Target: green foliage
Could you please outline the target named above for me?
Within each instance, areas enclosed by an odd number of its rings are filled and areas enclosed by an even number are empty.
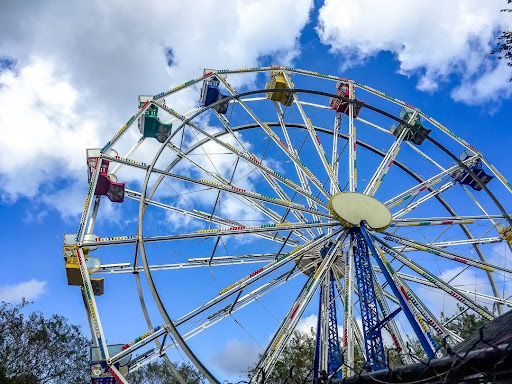
[[[457,305],[459,313],[463,313],[457,317],[458,313],[452,317],[447,319],[448,322],[452,319],[456,319],[445,325],[447,329],[455,333],[464,339],[465,339],[481,327],[487,323],[486,319],[474,313],[468,313],[464,307]]]
[[[498,39],[497,47],[491,51],[491,55],[497,55],[497,59],[507,59],[507,65],[512,67],[512,31],[507,30],[502,32],[502,33]],[[512,12],[512,9],[502,9],[502,12]],[[507,0],[508,4],[512,3],[512,0]],[[512,77],[508,80],[512,82]]]
[[[403,365],[402,359],[401,358],[399,354],[396,350],[395,347],[390,347],[385,345],[384,348],[385,349],[386,363],[390,368],[393,368],[398,366]]]
[[[179,381],[176,379],[168,365],[163,361],[156,362],[153,362],[146,365],[142,368],[129,374],[127,378],[131,384],[179,384]],[[187,384],[201,384],[206,382],[203,376],[189,363],[183,363],[180,365],[175,364],[177,369]]]
[[[315,342],[315,333],[313,329],[308,332],[303,332],[295,331],[276,364],[274,370],[269,377],[265,378],[267,383],[283,383],[290,382],[290,369],[293,365],[293,382],[310,382],[312,377],[312,371],[314,362]],[[452,317],[446,319],[442,313],[441,318],[443,322],[453,320],[445,327],[456,333],[464,339],[477,330],[486,323],[485,319],[474,313],[468,313],[464,307],[458,306],[458,313]],[[403,364],[399,355],[393,347],[385,346],[386,358],[390,367],[392,368]],[[416,339],[409,341],[409,347],[411,350],[411,354],[419,359],[423,359],[427,357],[419,341]],[[363,355],[356,346],[354,353],[354,371],[359,372],[363,369],[364,361]],[[249,378],[254,375],[256,367],[254,366],[248,369]],[[442,346],[442,341],[439,337],[435,337],[437,344]],[[441,353],[446,352],[442,348]],[[409,351],[404,351],[401,353],[406,353]]]
[[[441,313],[441,323],[447,323],[445,327],[459,336],[464,339],[468,338],[473,333],[477,331],[482,326],[487,323],[486,319],[474,313],[469,313],[467,309],[459,305],[457,305],[458,312],[451,317],[447,318]],[[418,339],[408,343],[411,349],[411,353],[419,359],[423,359],[427,357]],[[443,341],[439,336],[433,336],[439,346],[442,346]],[[441,353],[446,353],[445,349],[441,347]]]
[[[315,334],[312,328],[309,332],[294,331],[294,333],[278,360],[273,371],[270,376],[266,378],[266,382],[271,383],[284,383],[286,379],[290,376],[290,369],[293,365],[293,378],[299,382],[310,382],[312,378],[312,372],[314,359],[315,345]],[[249,377],[254,376],[256,367],[249,368],[248,373]]]
[[[67,318],[57,315],[46,318],[39,312],[33,312],[27,315],[22,310],[28,304],[24,302],[18,305],[13,305],[2,302],[0,306],[0,383],[19,384],[46,384],[88,383],[90,379],[88,375],[88,353],[89,343],[86,337],[82,334],[79,326],[68,323]]]

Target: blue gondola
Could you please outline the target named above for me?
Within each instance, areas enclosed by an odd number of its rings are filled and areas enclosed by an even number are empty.
[[[452,176],[455,180],[461,184],[467,185],[473,189],[477,191],[482,190],[482,187],[475,178],[474,178],[465,170],[459,168]],[[483,168],[482,160],[478,158],[468,165],[468,166],[473,172],[483,185],[487,185],[494,177],[486,173],[486,172]],[[464,161],[473,155],[467,151],[463,151],[459,158],[462,161]]]
[[[227,95],[223,95],[220,91],[219,87],[220,83],[219,79],[215,76],[210,78],[203,81],[203,85],[201,91],[200,97],[202,106],[209,106],[217,101],[228,97]],[[228,106],[228,103],[220,103],[214,107],[216,111],[222,114],[226,114]]]
[[[403,141],[408,141],[413,143],[417,145],[421,145],[432,130],[426,128],[421,124],[421,120],[418,114],[415,119],[409,123],[417,129],[413,130],[409,128],[404,124],[400,123],[397,127],[394,123],[391,127],[390,130],[393,135],[397,137],[401,134],[404,129],[408,130],[404,137]],[[400,117],[404,123],[408,123],[413,113],[413,111],[404,107],[400,112]]]

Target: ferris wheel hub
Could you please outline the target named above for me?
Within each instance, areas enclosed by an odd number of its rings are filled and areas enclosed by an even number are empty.
[[[390,226],[392,218],[391,212],[383,203],[371,196],[360,193],[350,192],[343,192],[333,195],[330,199],[328,205],[329,210],[333,217],[346,227],[351,227],[358,226],[364,220],[370,228],[377,230],[383,230]]]

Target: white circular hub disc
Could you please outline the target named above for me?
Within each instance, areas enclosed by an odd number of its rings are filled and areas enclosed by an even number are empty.
[[[328,206],[332,215],[344,226],[351,227],[360,225],[361,221],[365,221],[368,226],[376,230],[383,230],[390,226],[392,218],[391,212],[385,205],[373,197],[363,194],[351,192],[342,192],[331,197]]]

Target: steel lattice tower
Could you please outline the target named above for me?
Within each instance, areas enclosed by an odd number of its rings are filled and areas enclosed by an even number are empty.
[[[341,351],[340,346],[338,332],[337,319],[335,301],[336,296],[334,284],[334,276],[332,271],[330,271],[329,290],[329,303],[328,312],[329,316],[328,323],[328,373],[333,373],[336,369],[338,372],[332,377],[337,378],[341,378],[342,374],[342,371],[338,369],[342,363]]]
[[[320,286],[320,296],[317,326],[315,356],[313,378],[316,379],[320,377],[323,370],[328,375],[336,371],[339,371],[332,377],[337,378],[342,378],[342,373],[340,369],[342,362],[341,350],[339,340],[337,321],[336,306],[335,302],[336,296],[334,275],[331,270],[328,276],[328,281]],[[323,258],[331,245],[330,243],[320,251]]]
[[[385,369],[385,355],[381,331],[381,327],[378,316],[376,295],[375,295],[370,258],[368,247],[361,233],[359,228],[352,230],[352,236],[356,241],[356,245],[354,250],[355,272],[359,295],[360,307],[364,337],[365,351],[367,358],[367,362],[371,370]]]

